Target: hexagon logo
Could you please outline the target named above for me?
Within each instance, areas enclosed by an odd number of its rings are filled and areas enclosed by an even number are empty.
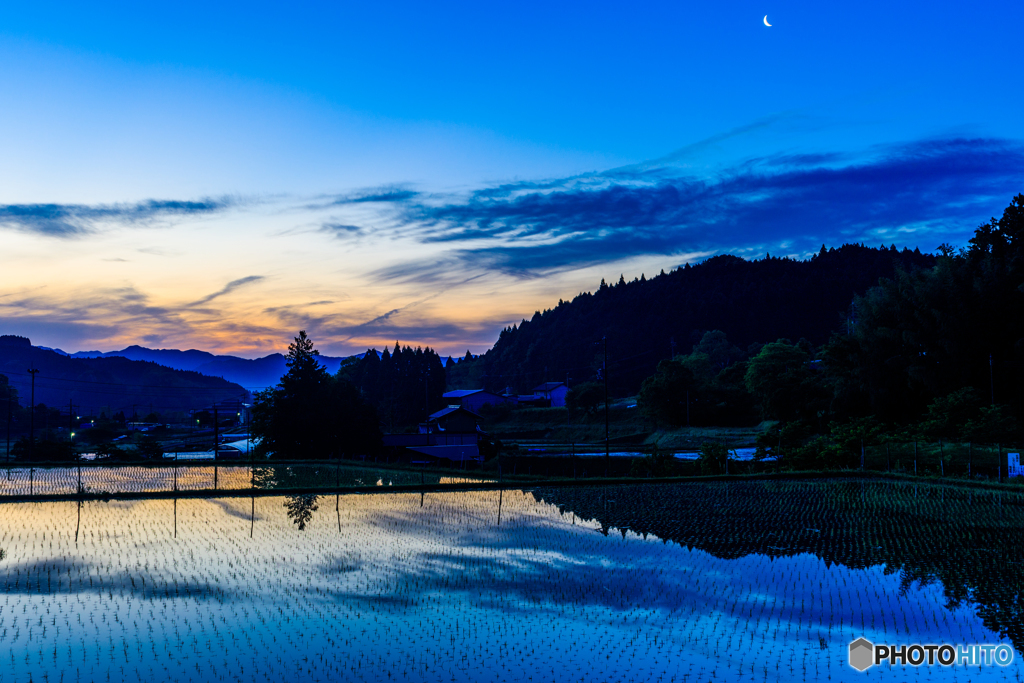
[[[857,670],[862,672],[873,665],[873,655],[874,647],[872,643],[861,637],[849,644],[849,664]]]

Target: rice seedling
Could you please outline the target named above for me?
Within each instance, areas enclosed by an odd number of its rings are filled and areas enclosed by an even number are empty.
[[[1007,561],[1017,573],[1024,502],[1018,496],[876,482],[759,482],[337,496],[333,507],[318,496],[0,504],[0,665],[0,680],[341,681],[766,681],[861,680],[846,662],[846,645],[859,635],[882,642],[1006,642],[1020,647],[1018,588],[1008,569],[989,585],[979,577]],[[936,667],[885,671],[896,679],[975,677],[974,673]],[[1020,666],[984,670],[994,680],[1018,680]]]
[[[183,465],[175,467],[160,467],[137,465],[109,466],[8,468],[9,478],[0,477],[0,497],[40,495],[72,495],[77,492],[142,493],[185,491],[291,488],[312,489],[331,489],[353,487],[432,484],[488,480],[464,476],[453,477],[441,471],[429,472],[374,468],[351,464],[322,464],[318,465],[267,465],[251,468],[247,465]]]

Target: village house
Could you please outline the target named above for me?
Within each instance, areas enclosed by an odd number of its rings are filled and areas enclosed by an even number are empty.
[[[474,390],[455,390],[444,393],[443,396],[449,406],[456,405],[473,412],[479,412],[484,405],[490,405],[495,407],[509,403],[515,405],[509,398],[480,389]]]
[[[565,407],[565,398],[568,391],[568,388],[564,382],[546,382],[533,388],[534,397],[538,399],[544,399],[548,405],[555,407]]]
[[[480,416],[458,405],[453,405],[429,415],[427,420],[419,425],[417,434],[384,434],[384,444],[387,447],[403,448],[436,459],[445,459],[455,462],[480,460],[479,440],[483,433],[478,426]]]

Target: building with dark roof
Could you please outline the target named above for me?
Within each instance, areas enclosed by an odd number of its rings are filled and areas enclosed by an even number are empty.
[[[484,433],[478,427],[480,416],[458,405],[453,405],[431,414],[426,421],[419,425],[419,432],[415,434],[384,434],[384,443],[386,447],[403,448],[436,460],[448,460],[453,462],[480,461],[479,440]]]
[[[485,405],[490,405],[495,407],[506,404],[510,404],[514,405],[515,401],[503,396],[486,391],[482,389],[474,390],[458,390],[446,392],[443,396],[449,405],[458,405],[470,411],[477,412]]]
[[[564,382],[546,382],[533,388],[534,396],[539,399],[544,399],[549,402],[548,405],[561,407],[565,406],[565,397],[569,389]]]

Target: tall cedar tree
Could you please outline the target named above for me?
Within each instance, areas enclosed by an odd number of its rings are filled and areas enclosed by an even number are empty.
[[[338,370],[338,375],[352,382],[358,389],[364,400],[376,409],[386,429],[391,433],[412,430],[431,413],[444,407],[443,393],[446,389],[445,370],[439,355],[430,348],[401,347],[397,342],[393,350],[386,349],[379,355],[375,349],[368,350],[361,359],[351,358]]]
[[[253,408],[251,426],[253,435],[261,440],[255,450],[258,456],[291,459],[315,459],[358,456],[377,452],[381,446],[381,435],[376,411],[362,400],[356,387],[344,378],[331,376],[316,358],[320,355],[304,330],[299,332],[287,355],[287,371],[279,385],[257,394]]]

